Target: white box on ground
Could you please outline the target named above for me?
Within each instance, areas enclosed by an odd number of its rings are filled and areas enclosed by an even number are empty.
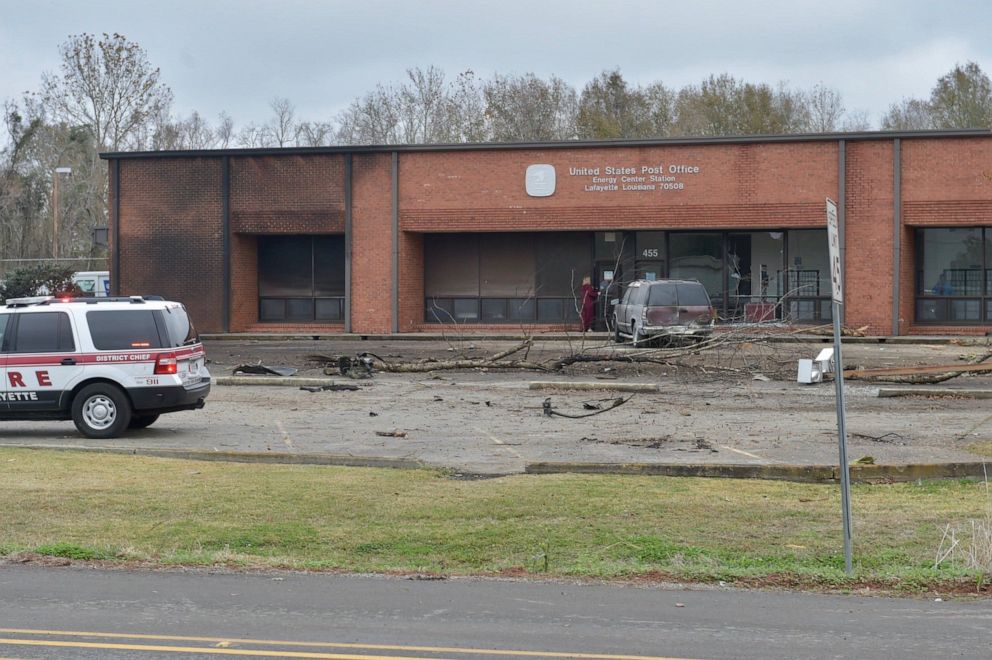
[[[823,381],[822,373],[816,364],[814,360],[808,359],[800,359],[798,362],[797,382],[803,384],[810,384],[819,383]]]

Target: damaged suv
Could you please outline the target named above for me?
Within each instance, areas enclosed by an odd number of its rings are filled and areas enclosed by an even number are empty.
[[[710,335],[713,331],[716,315],[705,287],[696,280],[638,280],[630,283],[622,299],[615,302],[614,315],[614,338],[617,343],[623,342],[629,336],[635,346],[660,338],[702,338]]]

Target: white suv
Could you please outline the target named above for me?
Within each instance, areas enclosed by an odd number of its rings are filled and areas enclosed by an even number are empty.
[[[128,298],[29,298],[8,300],[0,309],[0,420],[73,420],[78,430],[89,438],[114,438],[128,429],[142,429],[154,423],[162,413],[202,408],[211,384],[202,345],[183,305],[158,298],[136,296]]]

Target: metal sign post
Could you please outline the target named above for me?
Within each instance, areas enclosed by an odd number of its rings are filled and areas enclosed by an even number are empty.
[[[841,348],[841,308],[843,304],[843,292],[837,205],[828,197],[826,203],[829,251],[832,285],[832,311],[834,342],[836,409],[839,443],[839,454],[845,563],[845,570],[848,575],[853,574],[852,557],[852,537],[849,466],[847,456],[847,443],[843,380],[843,362]]]

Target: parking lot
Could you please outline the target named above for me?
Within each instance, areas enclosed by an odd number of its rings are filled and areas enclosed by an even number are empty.
[[[334,377],[335,382],[358,385],[358,391],[306,391],[294,386],[214,386],[204,410],[165,415],[153,426],[115,440],[86,440],[67,422],[6,422],[0,425],[0,445],[163,449],[403,459],[469,473],[496,474],[519,472],[536,462],[672,463],[677,464],[835,464],[838,456],[833,384],[805,386],[795,383],[796,359],[815,355],[822,344],[758,342],[672,356],[657,363],[632,364],[617,360],[586,362],[552,373],[519,370],[465,369],[406,374],[377,372],[368,381]],[[961,396],[878,398],[878,384],[850,381],[846,389],[850,460],[869,457],[877,464],[981,461],[974,446],[992,441],[992,417],[987,401]],[[258,363],[296,367],[300,376],[325,377],[320,364],[309,359],[311,355],[353,355],[366,350],[393,362],[482,357],[512,348],[515,341],[209,341],[206,345],[213,377],[228,376],[236,365]],[[959,363],[988,349],[977,341],[938,345],[853,344],[845,347],[845,364],[869,367]],[[536,341],[527,360],[541,361],[572,352],[625,355],[597,339],[585,343]],[[992,379],[984,375],[959,377],[937,386],[950,393],[989,387]],[[658,392],[619,392],[618,384],[657,384]],[[530,381],[560,381],[563,389],[531,390]],[[544,415],[543,404],[548,397],[554,412],[583,418]],[[570,390],[573,383],[593,383],[600,389]],[[627,400],[609,411],[619,396]]]

